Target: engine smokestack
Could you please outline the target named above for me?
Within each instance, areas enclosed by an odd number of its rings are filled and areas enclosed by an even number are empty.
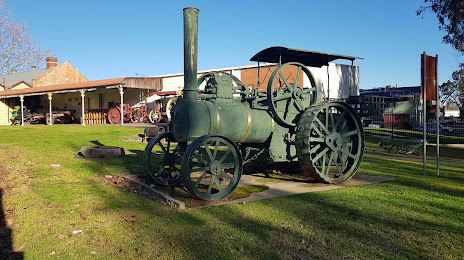
[[[190,101],[198,101],[198,95],[196,83],[197,77],[197,63],[198,41],[198,15],[199,9],[191,7],[183,8],[184,20],[184,85],[183,98]]]

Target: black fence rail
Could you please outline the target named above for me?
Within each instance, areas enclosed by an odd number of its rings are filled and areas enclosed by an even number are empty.
[[[423,139],[423,130],[424,130],[422,118],[422,114],[402,114],[384,113],[386,114],[367,117],[362,117],[364,131],[366,136],[380,136],[389,137],[392,139]],[[440,143],[464,143],[464,121],[454,118],[448,118],[440,118],[439,131]],[[437,125],[436,120],[430,119],[426,124],[427,141],[431,143],[436,143]]]

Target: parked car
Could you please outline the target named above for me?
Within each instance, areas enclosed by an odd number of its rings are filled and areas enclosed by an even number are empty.
[[[378,124],[371,124],[373,123],[370,124],[366,127],[371,128],[380,128],[380,125]]]
[[[444,126],[441,124],[439,124],[439,132],[442,133],[449,133],[453,132],[453,129],[450,127]],[[428,133],[436,133],[436,124],[434,123],[429,122],[428,124],[427,122],[427,128],[426,128]],[[423,129],[423,125],[419,125],[412,128],[414,129],[412,130],[421,131],[422,133]]]
[[[458,123],[458,122],[457,118],[453,117],[440,117],[440,123],[445,125],[452,124],[453,124],[453,125]]]

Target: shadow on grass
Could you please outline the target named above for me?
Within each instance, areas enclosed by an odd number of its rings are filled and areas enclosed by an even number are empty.
[[[99,175],[104,175],[109,173],[119,175],[131,174],[136,175],[144,173],[143,170],[142,160],[144,151],[138,150],[127,150],[131,153],[122,157],[112,158],[81,158],[86,163],[78,163],[79,167],[87,168],[89,170],[93,173]]]
[[[24,259],[23,254],[22,252],[14,252],[12,245],[12,232],[10,228],[8,227],[6,222],[5,215],[2,203],[2,194],[3,192],[1,188],[0,190],[0,259]]]
[[[92,140],[94,141],[89,141],[92,143],[97,146],[106,146],[100,142],[96,140]]]

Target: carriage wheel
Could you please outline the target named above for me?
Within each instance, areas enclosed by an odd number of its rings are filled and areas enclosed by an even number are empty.
[[[109,123],[114,124],[121,124],[121,112],[119,107],[112,107],[108,112],[108,119]]]
[[[134,123],[134,119],[135,115],[134,114],[134,110],[131,108],[127,106],[127,107],[125,106],[123,111],[124,121],[126,123]]]
[[[290,62],[281,65],[272,73],[268,84],[267,93],[267,98],[269,105],[269,107],[274,116],[274,119],[283,126],[295,126],[299,116],[307,108],[311,105],[317,103],[317,90],[315,81],[313,76],[311,73],[303,64],[295,62]],[[311,85],[309,88],[305,88],[299,83],[303,82],[304,76],[308,78]],[[296,70],[296,73],[291,74],[287,77],[284,76],[283,71],[287,71],[292,70]]]
[[[243,170],[243,165],[241,156],[238,148],[233,142],[226,138],[218,135],[205,135],[193,141],[187,148],[182,160],[182,175],[183,181],[191,193],[200,199],[206,200],[223,199],[232,193],[237,186],[241,177]]]
[[[301,117],[297,127],[296,136],[296,145],[299,162],[303,171],[309,174],[314,178],[320,180],[330,183],[339,183],[349,179],[354,176],[362,160],[364,149],[364,135],[362,126],[359,117],[355,111],[345,103],[337,102],[324,102],[307,109]]]
[[[154,124],[155,123],[156,123],[160,122],[162,115],[161,117],[161,112],[159,111],[157,111],[153,109],[154,110],[151,110],[149,114],[149,118],[150,122]]]
[[[169,184],[169,180],[180,180],[180,163],[181,159],[178,149],[177,143],[172,133],[173,132],[164,132],[154,137],[147,145],[144,152],[143,161],[144,170],[150,175],[157,184],[165,186]]]
[[[45,117],[45,123],[46,125],[50,125],[50,114],[46,114]],[[55,116],[54,118],[53,116],[52,121],[51,123],[54,124],[55,122]]]

